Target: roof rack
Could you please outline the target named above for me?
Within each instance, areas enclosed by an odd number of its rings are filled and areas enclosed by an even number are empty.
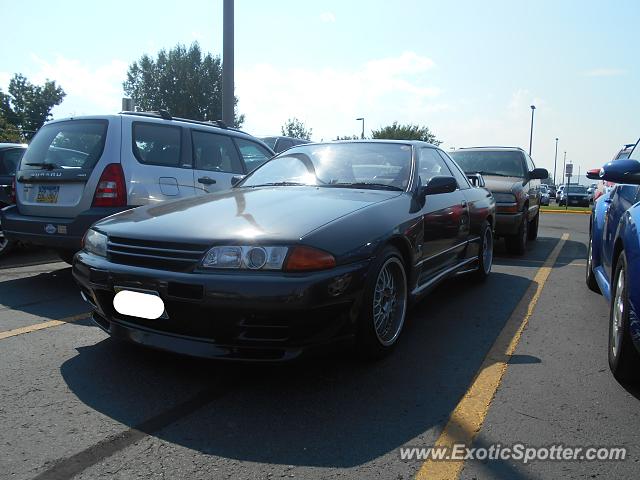
[[[157,111],[148,111],[144,112],[136,111],[121,111],[120,114],[132,115],[153,118],[160,118],[166,120],[174,120],[189,123],[210,126],[214,126],[219,128],[232,130],[237,132],[246,133],[236,128],[230,127],[224,122],[222,120],[202,121],[177,117],[172,117],[167,110],[161,110]]]

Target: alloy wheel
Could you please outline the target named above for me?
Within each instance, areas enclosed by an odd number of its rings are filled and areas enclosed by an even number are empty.
[[[619,355],[622,338],[623,328],[623,322],[625,298],[625,272],[624,268],[620,268],[616,284],[616,291],[613,306],[613,311],[611,317],[611,342],[612,354],[615,359]]]
[[[380,270],[376,281],[373,299],[373,318],[376,335],[382,345],[389,346],[395,342],[403,326],[407,303],[407,292],[405,271],[399,259],[392,257],[387,260]]]

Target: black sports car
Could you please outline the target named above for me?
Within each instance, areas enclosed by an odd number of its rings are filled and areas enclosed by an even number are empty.
[[[75,256],[73,273],[93,311],[93,320],[110,335],[148,346],[196,356],[273,361],[291,359],[311,348],[342,340],[356,340],[357,347],[368,356],[381,356],[395,346],[403,327],[409,301],[418,299],[440,280],[466,271],[483,280],[490,272],[493,256],[494,198],[485,188],[474,188],[453,160],[443,151],[427,143],[396,141],[354,141],[304,145],[291,148],[257,168],[229,191],[125,211],[98,222],[86,234],[83,250]]]

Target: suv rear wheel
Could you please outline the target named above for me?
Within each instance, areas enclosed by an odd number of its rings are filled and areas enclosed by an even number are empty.
[[[539,225],[539,221],[540,213],[538,212],[534,218],[534,219],[529,222],[528,233],[528,240],[533,241],[537,240]]]

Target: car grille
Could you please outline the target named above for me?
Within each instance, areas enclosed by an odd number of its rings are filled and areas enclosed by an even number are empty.
[[[142,240],[116,237],[109,237],[107,248],[107,255],[109,260],[114,263],[181,272],[192,271],[204,255],[209,247],[201,245]]]

